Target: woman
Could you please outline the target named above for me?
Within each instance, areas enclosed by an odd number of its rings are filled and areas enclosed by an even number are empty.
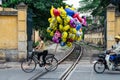
[[[40,36],[39,35],[38,40],[39,44],[35,47],[35,51],[33,52],[37,53],[38,57],[38,60],[40,60],[40,56],[42,56],[43,63],[41,64],[44,65],[46,64],[46,60],[45,59],[48,53],[48,51],[46,49],[45,44],[43,40],[44,40],[44,37]]]

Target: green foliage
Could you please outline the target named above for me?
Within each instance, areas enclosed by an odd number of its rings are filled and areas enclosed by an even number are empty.
[[[88,12],[95,9],[98,5],[100,2],[99,0],[83,0],[79,2],[81,5],[81,6],[78,10],[78,11],[83,12]]]

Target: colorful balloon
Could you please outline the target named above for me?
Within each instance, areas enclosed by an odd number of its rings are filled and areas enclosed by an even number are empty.
[[[82,32],[78,31],[77,30],[76,36],[78,36],[82,35]]]
[[[73,42],[75,40],[71,39],[66,40],[69,42]]]
[[[72,43],[71,42],[67,42],[67,46],[70,47],[72,47]]]
[[[82,24],[83,26],[87,26],[87,24],[86,17],[84,15],[82,18]]]
[[[62,34],[62,38],[66,39],[68,35],[68,33],[67,32],[63,32]]]
[[[82,34],[83,36],[82,29],[82,25],[85,26],[87,25],[86,21],[86,17],[82,17],[82,18],[80,17],[78,11],[77,13],[73,7],[66,6],[65,10],[63,7],[55,9],[52,5],[50,12],[51,16],[52,17],[48,19],[48,20],[50,24],[48,28],[47,27],[47,31],[52,37],[53,42],[58,44],[59,42],[61,46],[63,46],[67,45],[68,47],[72,47],[72,43],[75,41],[79,41],[82,40]]]
[[[62,41],[65,42],[68,40],[64,38],[63,39],[62,37]]]
[[[76,26],[76,30],[80,30],[81,26],[81,24],[79,24]]]
[[[54,36],[57,38],[57,39],[61,37],[61,34],[57,29]]]
[[[65,8],[65,10],[67,13],[67,15],[72,16],[74,15],[74,11],[69,8]]]
[[[61,46],[65,46],[67,44],[65,42],[61,42],[60,44]]]
[[[63,30],[66,31],[71,28],[69,27],[71,26],[67,25],[65,26],[64,26]]]
[[[53,18],[54,16],[53,11],[54,9],[53,5],[50,10],[50,13]]]
[[[66,13],[66,12],[63,8],[63,7],[57,9],[60,11],[60,15],[63,19],[64,18],[67,16]]]
[[[70,26],[74,28],[76,27],[75,22],[74,24],[74,20],[71,19],[70,22]]]
[[[48,31],[50,33],[52,30],[49,26],[47,29],[47,33]]]
[[[56,9],[53,9],[53,12],[54,16],[59,16],[60,15],[60,11]]]
[[[50,36],[53,36],[54,34],[54,32],[52,30],[50,33]]]
[[[62,31],[63,31],[63,25],[60,24],[59,26],[59,30]]]
[[[61,20],[60,16],[57,16],[57,22],[61,24],[63,23],[62,18]]]
[[[69,39],[70,39],[74,40],[75,38],[75,34],[69,33]]]
[[[76,34],[77,31],[74,27],[72,30],[72,33]]]
[[[77,18],[79,21],[80,22],[82,23],[82,18],[78,15],[80,14],[76,13],[73,15],[73,18]]]
[[[52,38],[53,42],[58,43],[59,43],[59,39],[58,39],[54,37]]]

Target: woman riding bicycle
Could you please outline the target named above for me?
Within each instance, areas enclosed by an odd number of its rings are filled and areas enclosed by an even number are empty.
[[[40,60],[40,56],[42,56],[42,61],[43,61],[42,65],[45,65],[46,64],[46,60],[45,59],[48,53],[47,48],[46,50],[45,44],[43,40],[44,40],[44,37],[40,36],[39,35],[38,40],[39,44],[35,47],[35,51],[33,51],[33,53],[37,53],[38,59],[39,60]]]

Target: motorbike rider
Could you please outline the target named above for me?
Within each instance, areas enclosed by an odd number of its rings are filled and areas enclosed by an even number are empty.
[[[114,64],[114,66],[116,66],[118,61],[117,61],[120,57],[120,36],[118,35],[119,36],[115,36],[115,42],[117,42],[113,45],[111,50],[109,50],[110,56],[110,58],[113,58]]]

